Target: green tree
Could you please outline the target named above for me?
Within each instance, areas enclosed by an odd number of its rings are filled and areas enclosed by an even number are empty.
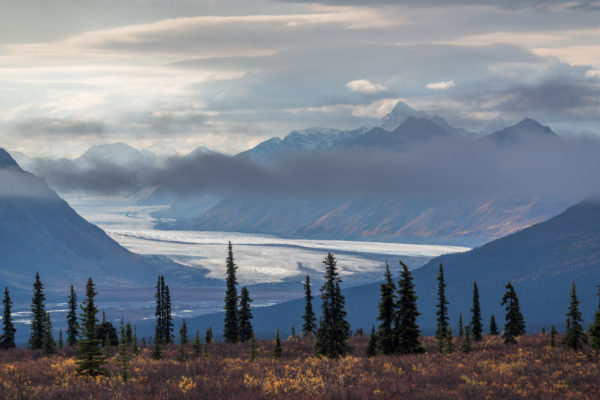
[[[131,347],[133,339],[133,336],[132,327],[130,322],[127,322],[126,327],[125,325],[126,341],[128,346]]]
[[[140,353],[140,351],[138,345],[138,340],[136,326],[135,324],[133,327],[133,332],[131,348],[131,352],[134,356],[138,356]]]
[[[214,337],[211,326],[209,326],[206,331],[205,336],[205,344],[210,344],[213,342],[214,338]]]
[[[107,362],[101,350],[101,340],[96,335],[96,329],[98,320],[96,316],[98,311],[94,299],[96,295],[95,286],[91,278],[89,278],[86,287],[86,298],[83,303],[81,317],[82,329],[77,352],[78,358],[76,371],[80,374],[90,376],[105,375],[109,372],[102,366]]]
[[[379,305],[379,314],[377,318],[380,323],[376,335],[377,341],[376,352],[387,355],[392,354],[396,351],[394,329],[394,324],[396,305],[395,293],[396,289],[388,263],[386,261],[386,267],[384,275],[384,281],[380,286],[380,291],[381,295]]]
[[[50,312],[46,312],[46,317],[44,323],[44,331],[42,344],[42,348],[46,354],[50,355],[56,353],[56,343],[52,331],[52,325],[50,316]]]
[[[185,320],[184,318],[179,332],[180,336],[179,351],[180,349],[180,356],[179,356],[181,360],[185,360],[186,358],[186,346],[189,342],[187,328],[187,324]]]
[[[600,303],[597,309],[594,316],[594,320],[589,330],[590,341],[589,343],[591,347],[596,349],[600,349]],[[598,296],[600,300],[600,286],[598,286],[599,291],[598,292]]]
[[[172,319],[172,306],[169,286],[165,284],[164,293],[164,322],[164,330],[163,337],[164,343],[169,344],[174,342],[174,337],[173,333],[174,325]],[[164,276],[162,279],[164,285]]]
[[[239,340],[242,342],[246,342],[252,338],[253,334],[253,328],[251,322],[251,320],[253,317],[250,304],[253,301],[250,297],[248,289],[244,286],[241,290],[240,302],[239,307],[238,317],[239,323]]]
[[[164,279],[162,276],[158,276],[156,287],[155,302],[155,321],[156,321],[153,341],[154,347],[159,346],[164,343],[166,343],[164,336],[165,328],[165,321],[164,312],[165,308]]]
[[[44,327],[46,318],[45,302],[44,287],[41,281],[38,273],[36,273],[35,281],[33,285],[33,295],[31,307],[32,316],[29,341],[28,342],[28,346],[33,349],[41,349],[43,345],[43,341],[45,329]]]
[[[305,309],[303,317],[303,321],[304,321],[302,329],[304,336],[310,336],[316,332],[316,318],[315,314],[313,310],[312,303],[313,297],[311,291],[311,285],[310,276],[306,275],[304,284],[305,298]]]
[[[447,339],[449,327],[448,306],[449,302],[447,300],[445,292],[446,286],[444,276],[443,266],[440,262],[439,269],[438,278],[438,304],[436,305],[437,311],[436,310],[437,320],[437,327],[435,335],[438,343],[438,350],[441,354],[446,351],[445,344],[447,344]]]
[[[11,311],[12,307],[12,302],[9,291],[7,287],[5,287],[3,300],[2,335],[0,338],[0,348],[5,349],[10,349],[15,348],[15,337],[16,329],[14,325],[14,320],[13,320]]]
[[[105,312],[102,312],[102,320],[98,325],[96,329],[96,333],[98,338],[103,338],[103,347],[107,345],[112,346],[117,346],[119,343],[119,338],[117,334],[117,331],[112,322],[106,320]],[[104,340],[104,339],[108,337],[108,340]]]
[[[467,353],[471,351],[472,349],[472,342],[471,335],[470,326],[465,327],[465,334],[464,339],[462,343],[461,350],[463,353]]]
[[[445,344],[446,348],[446,352],[449,354],[454,352],[454,338],[451,327],[448,327],[448,329],[446,333]]]
[[[377,336],[376,334],[374,325],[373,324],[370,336],[366,350],[366,353],[367,357],[372,357],[376,355],[377,355]]]
[[[490,318],[490,323],[489,327],[490,335],[498,335],[498,327],[495,318],[494,314],[492,314]]]
[[[512,284],[509,281],[505,287],[507,291],[505,293],[502,299],[501,305],[505,307],[506,312],[505,319],[505,325],[503,334],[504,342],[507,344],[516,343],[515,337],[525,334],[525,325],[524,318],[520,310],[519,300]]]
[[[555,347],[555,337],[557,332],[556,331],[556,327],[553,325],[551,325],[550,330],[550,345],[551,347]]]
[[[70,286],[70,292],[68,300],[68,309],[66,317],[67,319],[67,346],[75,346],[77,343],[79,335],[79,326],[77,316],[77,297],[76,293],[72,284]]]
[[[125,382],[129,379],[130,375],[129,370],[129,365],[130,357],[128,353],[128,347],[129,347],[126,328],[125,328],[123,319],[121,319],[120,330],[119,348],[118,353],[117,359],[119,367],[119,377]]]
[[[482,319],[478,287],[476,282],[474,282],[473,287],[473,305],[471,310],[472,314],[472,319],[470,324],[471,328],[472,338],[474,341],[478,341],[482,340],[483,330]]]
[[[459,313],[458,330],[458,337],[462,338],[464,335],[464,328],[462,314],[463,313]]]
[[[575,350],[584,347],[582,346],[588,342],[582,326],[583,319],[582,314],[579,310],[579,302],[577,298],[575,282],[573,280],[570,295],[570,303],[568,308],[567,317],[569,322],[564,339],[564,345],[568,348]]]
[[[395,325],[397,349],[397,352],[401,354],[416,353],[422,353],[426,351],[419,341],[420,334],[420,330],[417,324],[417,319],[420,314],[417,308],[417,296],[415,292],[413,278],[406,264],[400,261],[402,267],[401,278],[398,283],[398,295],[397,316]]]
[[[63,333],[62,328],[59,329],[58,340],[58,348],[61,349],[64,347]]]
[[[194,358],[198,358],[200,356],[201,350],[202,350],[200,337],[199,330],[197,330],[195,336],[195,338],[192,345],[193,350]]]
[[[224,335],[225,341],[228,343],[236,343],[239,339],[238,305],[237,282],[236,273],[237,267],[234,261],[231,241],[228,246],[228,255],[226,261],[226,283],[225,306]]]
[[[276,334],[275,342],[272,354],[273,359],[279,360],[281,358],[282,352],[282,347],[280,339],[279,329],[277,329]]]
[[[337,270],[337,262],[334,256],[329,252],[323,262],[326,266],[325,281],[321,288],[322,312],[319,327],[316,333],[316,339],[315,347],[316,353],[331,358],[341,357],[347,354],[351,350],[346,341],[349,337],[350,329],[350,325],[346,320],[345,299],[341,292],[340,284],[341,279]]]

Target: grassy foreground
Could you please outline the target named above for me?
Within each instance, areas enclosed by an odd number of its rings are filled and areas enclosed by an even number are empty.
[[[548,334],[521,337],[518,345],[504,346],[499,337],[485,337],[482,342],[474,344],[473,351],[465,354],[459,352],[448,355],[436,354],[433,338],[422,339],[429,353],[420,355],[364,357],[368,337],[354,337],[350,340],[355,355],[336,360],[314,357],[310,339],[298,339],[283,341],[283,357],[278,361],[271,358],[273,341],[258,341],[258,359],[249,362],[247,344],[213,344],[208,347],[208,358],[203,354],[197,359],[193,358],[191,346],[186,349],[186,360],[181,362],[177,344],[167,348],[163,360],[152,360],[150,348],[143,349],[139,357],[134,357],[130,363],[131,378],[125,383],[119,378],[115,348],[107,366],[112,375],[93,379],[78,376],[75,372],[76,365],[72,349],[59,350],[58,354],[48,357],[37,351],[22,349],[0,352],[0,398],[5,399],[271,399],[402,399],[589,399],[600,398],[600,377],[599,352],[589,349],[575,352],[558,347],[550,347]]]

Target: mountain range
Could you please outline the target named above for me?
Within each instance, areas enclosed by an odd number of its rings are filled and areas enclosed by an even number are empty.
[[[118,244],[103,231],[80,216],[46,184],[45,180],[23,170],[5,150],[0,149],[0,283],[10,288],[14,299],[28,298],[31,293],[31,286],[37,271],[49,292],[59,290],[66,294],[69,282],[81,289],[90,275],[98,286],[116,288],[151,286],[159,273],[169,273],[176,282],[190,282],[186,267],[178,266],[167,260],[156,262],[133,253]]]
[[[577,286],[577,293],[586,328],[598,306],[598,285],[600,281],[600,200],[588,199],[569,208],[558,216],[464,253],[444,255],[433,259],[424,266],[413,271],[420,314],[419,322],[424,334],[431,335],[435,332],[438,282],[437,278],[439,265],[443,263],[451,324],[455,330],[460,312],[466,325],[470,321],[473,290],[473,283],[477,281],[480,297],[484,327],[487,333],[490,317],[493,313],[501,328],[504,320],[504,310],[500,303],[507,282],[512,282],[518,294],[528,332],[539,332],[543,326],[555,325],[559,331],[564,330],[565,318],[569,301],[569,293],[573,280]],[[290,334],[290,327],[295,325],[297,332],[302,325],[301,317],[304,310],[304,299],[298,299],[268,307],[253,310],[255,331],[261,335],[271,335],[279,327],[284,335]],[[349,321],[354,329],[362,328],[367,332],[376,321],[380,291],[379,282],[344,290]],[[200,317],[188,322],[190,327],[203,329],[210,325],[218,333],[222,327],[223,315],[219,313]],[[397,278],[400,269],[395,260],[390,260],[391,268]],[[312,288],[315,295],[313,308],[321,310],[316,288]]]

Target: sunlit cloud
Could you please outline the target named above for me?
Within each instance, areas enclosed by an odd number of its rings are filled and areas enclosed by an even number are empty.
[[[451,88],[455,86],[455,84],[453,80],[448,80],[450,81],[446,81],[432,82],[427,84],[426,87],[427,89],[436,90],[443,90]]]
[[[385,91],[386,87],[384,85],[378,84],[373,83],[365,79],[360,79],[358,80],[354,80],[347,83],[346,87],[352,91],[364,93],[375,93]]]

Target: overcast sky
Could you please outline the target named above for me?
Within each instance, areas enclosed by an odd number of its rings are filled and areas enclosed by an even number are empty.
[[[374,1],[332,0],[322,2],[243,0],[0,0],[0,147],[39,156],[77,156],[93,144],[121,141],[158,152],[188,152],[201,145],[230,154],[249,148],[268,137],[284,135],[291,130],[315,126],[351,128],[372,124],[401,99],[413,108],[439,114],[456,126],[477,130],[499,115],[512,122],[529,115],[561,133],[600,132],[600,1],[507,0],[501,1],[445,0]]]

